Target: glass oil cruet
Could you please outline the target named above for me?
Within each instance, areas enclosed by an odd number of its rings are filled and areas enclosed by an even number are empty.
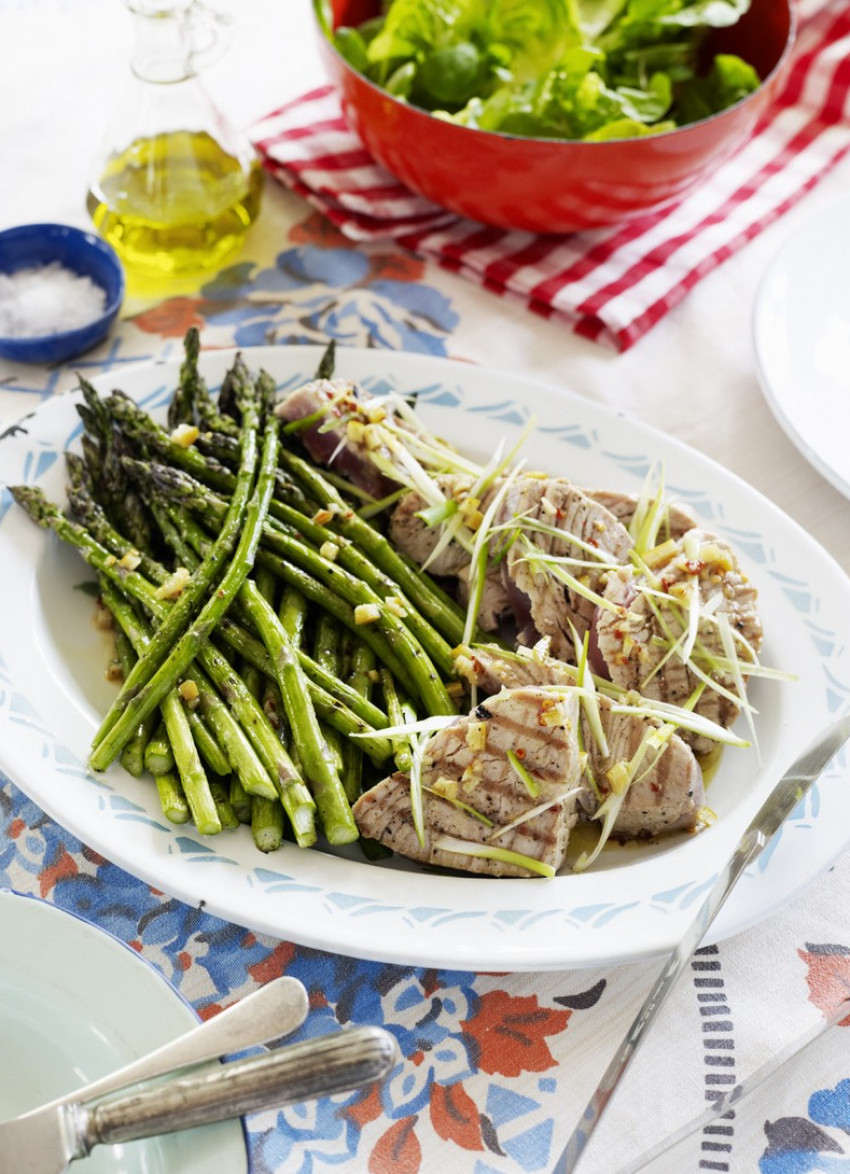
[[[125,0],[135,23],[130,82],[111,119],[105,146],[87,197],[87,208],[100,234],[116,249],[126,268],[129,285],[163,286],[175,279],[216,270],[238,250],[259,212],[263,172],[248,140],[231,127],[206,93],[199,78],[200,69],[220,54],[220,16],[196,0]]]

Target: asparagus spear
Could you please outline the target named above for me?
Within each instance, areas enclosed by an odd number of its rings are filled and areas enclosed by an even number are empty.
[[[378,628],[394,662],[430,714],[447,714],[455,712],[455,707],[436,669],[421,644],[396,613],[404,610],[400,602],[382,599],[370,586],[293,535],[267,526],[263,535],[273,542],[277,556],[273,561],[268,551],[260,555],[260,564],[277,568],[282,577],[329,610],[332,596],[341,597],[352,609],[365,608],[371,618],[362,621],[352,610],[345,623],[356,628],[365,623],[373,624]],[[201,486],[197,486],[189,501],[198,509],[203,501],[212,510],[213,504]],[[294,582],[293,573],[301,571],[313,581],[308,592],[302,582]],[[160,469],[159,475],[163,483],[170,481],[167,471]]]
[[[388,724],[386,716],[299,649],[295,652],[305,672],[307,695],[320,718],[333,728],[346,736],[355,733],[359,735],[362,748],[377,764],[383,763],[391,753],[389,743],[378,735],[377,729]],[[266,681],[273,681],[275,676],[274,665],[263,643],[228,617],[224,617],[216,630],[241,656],[262,673]],[[197,565],[198,556],[184,539],[184,533],[201,548],[207,539],[191,519],[183,517],[174,522],[165,511],[155,509],[164,533],[185,565],[191,569]],[[273,725],[275,721],[269,710],[266,697],[266,685],[259,685],[252,691],[259,702],[261,692],[263,708]],[[275,712],[280,713],[283,706],[278,687],[275,699]],[[302,606],[307,601],[290,590],[290,600],[299,599]],[[346,704],[350,699],[355,705],[354,711]],[[285,594],[281,615],[285,614],[286,600]]]
[[[412,719],[406,711],[392,676],[386,668],[380,668],[379,672],[388,714],[393,726],[404,725]],[[403,773],[410,774],[413,766],[413,759],[409,742],[404,736],[397,736],[393,738],[395,764],[398,770]]]
[[[250,824],[252,819],[252,812],[253,798],[243,787],[237,775],[234,774],[231,778],[229,796],[230,804],[240,823]],[[276,802],[276,800],[267,800],[267,802]]]
[[[184,708],[176,688],[171,688],[162,700],[161,710],[174,766],[179,774],[183,791],[193,819],[201,835],[217,834],[222,826],[206,773],[202,764],[188,714]],[[101,584],[103,600],[119,624],[124,620],[122,627],[129,641],[138,628],[127,615],[128,606],[108,581]],[[158,712],[155,707],[151,712],[155,718]]]
[[[156,632],[140,664],[148,664],[148,674],[139,674],[136,692],[130,691],[123,709],[112,722],[104,722],[90,757],[90,764],[94,770],[105,770],[123,746],[134,723],[154,709],[195,658],[238,591],[253,565],[263,521],[272,489],[272,474],[277,456],[277,430],[269,425],[266,434],[256,490],[249,498],[245,512],[244,525],[232,560],[217,588],[170,652],[162,647],[161,634],[169,625],[180,604],[176,604],[163,624]],[[205,561],[190,582],[194,585],[201,581],[205,592],[210,585]],[[245,418],[254,414],[253,405],[246,405]],[[168,652],[164,659],[160,659],[160,652]],[[212,546],[216,547],[222,533]]]
[[[261,540],[265,548],[286,558],[293,558],[294,543],[300,549],[308,543],[316,550],[312,559],[305,554],[299,564],[306,570],[315,572],[315,557],[328,550],[332,560],[372,590],[373,596],[388,603],[434,662],[446,675],[453,675],[454,667],[451,648],[441,635],[404,596],[398,584],[382,571],[347,538],[336,533],[289,505],[273,500],[268,510],[274,517],[266,520]],[[130,473],[138,480],[151,482],[156,493],[162,493],[196,511],[212,522],[220,522],[226,510],[226,501],[183,470],[160,464],[131,460],[125,462]]]
[[[314,802],[287,753],[248,690],[226,658],[210,645],[206,645],[199,654],[199,659],[221,693],[226,699],[274,782],[283,802],[297,841],[301,846],[308,846],[316,840],[313,822]],[[137,572],[119,568],[113,557],[81,527],[71,522],[34,486],[14,486],[9,491],[38,525],[55,530],[58,536],[76,547],[87,562],[101,570],[120,588],[142,602],[160,619],[167,614],[168,606],[157,597],[155,587]]]
[[[157,630],[151,643],[100,726],[93,743],[96,761],[104,764],[94,769],[104,769],[112,760],[120,747],[126,724],[122,726],[120,735],[115,733],[115,727],[143,689],[148,685],[166,659],[175,642],[179,640],[233,549],[245,520],[253,484],[257,457],[257,411],[253,399],[246,394],[243,410],[242,461],[226,518],[200,569],[182,593],[163,624]],[[106,749],[100,750],[106,738],[110,739]],[[140,711],[144,705],[134,705],[135,711]],[[162,677],[157,686],[162,693]]]
[[[332,379],[335,368],[335,351],[336,345],[335,340],[331,339],[324,352],[317,368],[315,376],[315,380],[326,379]]]
[[[173,771],[167,771],[155,776],[155,781],[163,813],[170,822],[181,824],[188,822],[192,816],[178,777]]]
[[[305,677],[291,642],[276,613],[252,581],[245,581],[240,592],[240,601],[258,629],[272,659],[290,729],[302,768],[311,784],[326,837],[331,844],[347,843],[357,838],[358,832],[341,784],[333,757],[320,728],[315,711],[309,701]]]
[[[99,542],[119,558],[133,556],[133,561],[138,560],[138,569],[148,577],[162,581],[169,576],[147,553],[138,550],[130,539],[118,531],[102,507],[93,495],[90,479],[87,475],[84,461],[75,454],[66,452],[66,464],[69,476],[68,497],[72,512]]]
[[[368,701],[371,695],[373,682],[372,675],[376,670],[374,654],[367,646],[358,641],[352,641],[353,646],[350,653],[350,662],[347,682],[348,686]],[[363,751],[356,741],[348,739],[343,746],[343,762],[341,775],[344,789],[350,802],[354,803],[362,791]]]
[[[174,770],[174,760],[164,721],[160,721],[154,734],[146,746],[144,762],[145,768],[156,777],[165,776]]]
[[[252,803],[250,817],[252,834],[254,842],[259,850],[265,853],[277,850],[281,845],[283,838],[283,809],[280,803],[256,798]]]
[[[132,738],[126,744],[121,755],[122,766],[134,777],[140,777],[144,773],[146,748],[158,716],[153,714],[146,722],[140,723]],[[136,656],[130,641],[121,629],[117,628],[115,632],[115,642],[116,654],[123,678],[127,676],[136,660]]]
[[[465,616],[461,608],[420,570],[403,558],[380,532],[352,511],[340,493],[315,466],[288,450],[281,450],[281,461],[314,500],[334,509],[333,519],[329,524],[347,536],[399,585],[404,593],[444,636],[453,647],[462,641]]]
[[[233,717],[207,676],[196,663],[183,674],[185,681],[192,683],[197,690],[200,712],[219,742],[211,744],[210,737],[206,729],[201,732],[199,746],[212,770],[221,776],[236,771],[244,787],[251,793],[273,798],[278,791],[239,723]],[[102,587],[104,598],[116,619],[138,651],[143,651],[150,645],[150,628],[137,617],[123,595],[107,581]],[[154,597],[147,605],[161,617],[167,616],[168,606]],[[202,724],[197,714],[189,716],[194,736],[198,739]],[[155,775],[157,763],[171,770],[166,760],[161,757],[148,767]]]

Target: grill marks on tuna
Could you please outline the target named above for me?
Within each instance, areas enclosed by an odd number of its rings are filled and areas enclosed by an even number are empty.
[[[408,489],[390,515],[388,532],[393,546],[432,574],[453,581],[456,597],[465,606],[472,592],[471,552],[475,529],[498,493],[502,498],[488,538],[489,561],[477,621],[480,627],[495,632],[508,617],[514,622],[520,645],[546,644],[529,656],[505,655],[494,647],[461,650],[454,660],[458,676],[490,696],[480,707],[431,738],[422,768],[424,843],[413,824],[409,778],[397,772],[360,797],[353,809],[362,834],[422,863],[498,876],[531,875],[520,865],[463,854],[441,843],[444,837],[506,849],[559,868],[564,860],[571,828],[578,818],[593,819],[605,796],[622,784],[623,766],[646,752],[624,791],[612,833],[614,839],[651,837],[696,827],[704,797],[702,773],[696,755],[716,749],[711,738],[687,732],[671,733],[660,721],[598,693],[593,724],[575,689],[576,637],[588,640],[589,667],[621,692],[680,706],[694,704],[697,713],[727,728],[740,714],[738,691],[763,640],[754,591],[728,543],[698,529],[690,515],[672,505],[664,508],[652,550],[643,549],[656,505],[617,491],[579,489],[564,478],[512,472],[508,489],[503,475],[475,501],[473,475],[433,471],[438,468],[470,468],[469,463],[436,460],[419,475],[392,448],[402,427],[409,436],[426,437],[412,415],[395,418],[395,435],[369,425],[382,419],[382,402],[343,380],[315,380],[288,396],[276,410],[286,421],[305,421],[299,436],[311,456],[379,499],[406,483],[422,487],[427,475],[462,522],[459,537],[445,543],[443,525],[430,526],[416,514],[436,499]],[[569,711],[561,725],[539,720],[556,695]],[[533,796],[507,754],[518,753],[535,780]],[[738,662],[727,668],[730,633]],[[486,744],[475,745],[486,725]],[[630,526],[642,545],[638,556]]]
[[[577,733],[579,718],[577,697],[556,698],[537,687],[522,687],[491,698],[429,739],[422,770],[425,841],[420,845],[412,820],[409,778],[396,773],[362,795],[353,808],[361,833],[410,858],[434,865],[496,876],[533,876],[532,871],[515,864],[465,855],[439,847],[441,835],[481,845],[492,845],[538,860],[557,870],[564,861],[570,831],[578,818],[577,803],[581,773]],[[533,796],[509,759],[508,750],[516,754],[537,785],[538,793]],[[452,802],[453,798],[488,819],[487,824]],[[508,826],[547,803],[546,808],[512,828]]]
[[[698,821],[699,810],[705,802],[702,771],[693,750],[679,734],[674,734],[666,743],[661,753],[647,758],[629,788],[614,825],[612,836],[616,839],[650,838],[676,831],[693,829]],[[497,648],[478,647],[460,652],[456,658],[457,669],[467,681],[488,692],[530,686],[575,685],[575,670],[555,658],[542,656],[525,657],[508,654]],[[582,744],[588,754],[587,777],[593,780],[601,800],[609,793],[608,772],[616,762],[630,762],[648,729],[659,728],[661,722],[633,713],[616,711],[610,699],[600,694],[597,698],[598,711],[607,746],[606,752],[599,746],[585,711],[581,716]],[[582,811],[591,819],[599,802],[589,786],[581,798]]]
[[[520,478],[510,488],[501,511],[501,521],[522,517],[529,526],[539,523],[547,527],[547,532],[530,529],[528,535],[539,552],[577,560],[570,571],[592,593],[599,594],[607,575],[607,566],[625,562],[633,543],[628,532],[610,511],[563,478]],[[503,578],[519,622],[526,632],[524,643],[535,643],[535,638],[550,637],[552,655],[562,659],[571,659],[574,653],[571,623],[582,637],[593,622],[596,607],[586,596],[567,586],[544,567],[535,567],[529,560],[526,545],[518,541],[510,549],[504,564]],[[551,527],[560,532],[557,536],[548,531]],[[526,624],[520,622],[527,613]]]

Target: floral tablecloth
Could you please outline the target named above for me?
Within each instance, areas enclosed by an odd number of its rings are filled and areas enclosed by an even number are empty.
[[[399,1040],[403,1061],[383,1088],[250,1119],[255,1174],[317,1174],[334,1169],[401,1174],[447,1170],[461,1174],[550,1172],[579,1112],[655,976],[657,961],[593,970],[519,974],[431,969],[364,961],[261,936],[186,905],[136,879],[64,831],[26,796],[26,779],[0,779],[0,884],[70,909],[132,944],[206,1017],[282,971],[304,981],[312,1009],[302,1035],[316,1035],[350,1023],[384,1024]],[[804,462],[771,417],[758,389],[748,333],[752,302],[764,266],[795,222],[840,194],[850,175],[845,163],[792,214],[705,281],[627,355],[615,356],[388,244],[352,246],[298,198],[269,183],[262,216],[237,261],[196,287],[145,299],[131,295],[109,340],[74,364],[48,369],[0,364],[0,431],[75,383],[75,373],[109,376],[118,387],[128,365],[179,355],[186,327],[199,326],[205,348],[328,341],[449,356],[560,382],[621,412],[654,423],[739,473],[788,511],[850,568],[847,503]],[[850,861],[845,857],[805,893],[759,926],[698,953],[595,1138],[582,1169],[608,1174],[688,1119],[835,1005],[850,987]],[[17,115],[1,129],[0,228],[28,220],[53,219],[85,225],[83,198],[98,129],[92,122],[120,80],[126,53],[124,14],[114,0],[0,0],[7,66],[0,77],[0,101]],[[850,1170],[850,1065],[844,1027],[834,1030],[745,1103],[648,1167],[649,1171],[784,1174]],[[235,45],[212,81],[245,124],[321,77],[311,49],[308,4],[251,0],[237,8]],[[15,697],[0,651],[0,710]]]

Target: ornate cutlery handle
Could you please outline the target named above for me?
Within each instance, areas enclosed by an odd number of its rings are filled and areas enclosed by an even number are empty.
[[[398,1050],[394,1037],[382,1029],[368,1027],[344,1030],[339,1033],[288,1046],[262,1056],[229,1063],[209,1073],[166,1081],[156,1086],[90,1107],[74,1105],[78,1137],[78,1156],[86,1156],[96,1144],[112,1144],[185,1129],[240,1116],[244,1114],[356,1089],[383,1079],[398,1060]]]

